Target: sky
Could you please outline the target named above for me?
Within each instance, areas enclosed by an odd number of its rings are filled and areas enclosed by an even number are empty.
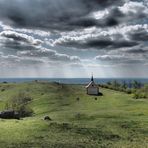
[[[121,77],[132,78],[144,78],[148,77],[148,0],[0,0],[0,78],[15,77],[32,77],[67,78],[90,77],[93,72],[94,77],[103,78],[117,78]]]

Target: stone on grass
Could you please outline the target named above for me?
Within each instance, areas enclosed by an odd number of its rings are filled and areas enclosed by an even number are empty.
[[[48,121],[46,120],[51,121],[51,118],[49,116],[46,116],[45,115],[44,120]]]

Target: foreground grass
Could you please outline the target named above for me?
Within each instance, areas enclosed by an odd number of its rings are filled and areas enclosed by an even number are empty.
[[[30,104],[35,113],[33,117],[26,118],[22,120],[0,120],[0,147],[16,147],[14,148],[21,147],[41,147],[74,148],[89,147],[93,148],[100,147],[108,148],[110,147],[117,148],[121,147],[138,148],[148,148],[148,101],[145,99],[136,100],[132,99],[132,96],[123,93],[105,89],[101,89],[101,92],[105,95],[101,97],[97,97],[95,101],[95,97],[86,95],[84,86],[80,85],[59,85],[55,83],[41,83],[30,82],[32,83],[12,84],[0,84],[0,90],[2,90],[0,93],[0,109],[3,110],[4,108],[5,100],[9,99],[18,92],[23,91],[29,93],[33,100]],[[52,119],[52,121],[44,121],[43,118],[45,115],[49,115]],[[79,96],[80,100],[76,101]]]

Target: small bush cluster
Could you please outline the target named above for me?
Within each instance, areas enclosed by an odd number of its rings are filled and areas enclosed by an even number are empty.
[[[30,94],[28,94],[24,92],[20,92],[14,96],[7,101],[5,107],[7,110],[13,110],[17,112],[18,112],[18,113],[20,117],[24,117],[31,116],[33,114],[33,110],[30,108],[29,103],[32,99],[29,95]]]
[[[1,88],[1,92],[4,92],[5,91],[4,87],[2,90]]]
[[[148,98],[148,87],[147,89],[145,85],[144,87],[140,89],[135,91],[133,94],[133,98],[136,99],[143,99]]]

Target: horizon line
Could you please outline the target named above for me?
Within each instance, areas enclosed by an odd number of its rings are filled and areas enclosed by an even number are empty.
[[[0,79],[89,79],[92,77],[0,77]],[[94,77],[94,79],[148,79],[148,77]]]

